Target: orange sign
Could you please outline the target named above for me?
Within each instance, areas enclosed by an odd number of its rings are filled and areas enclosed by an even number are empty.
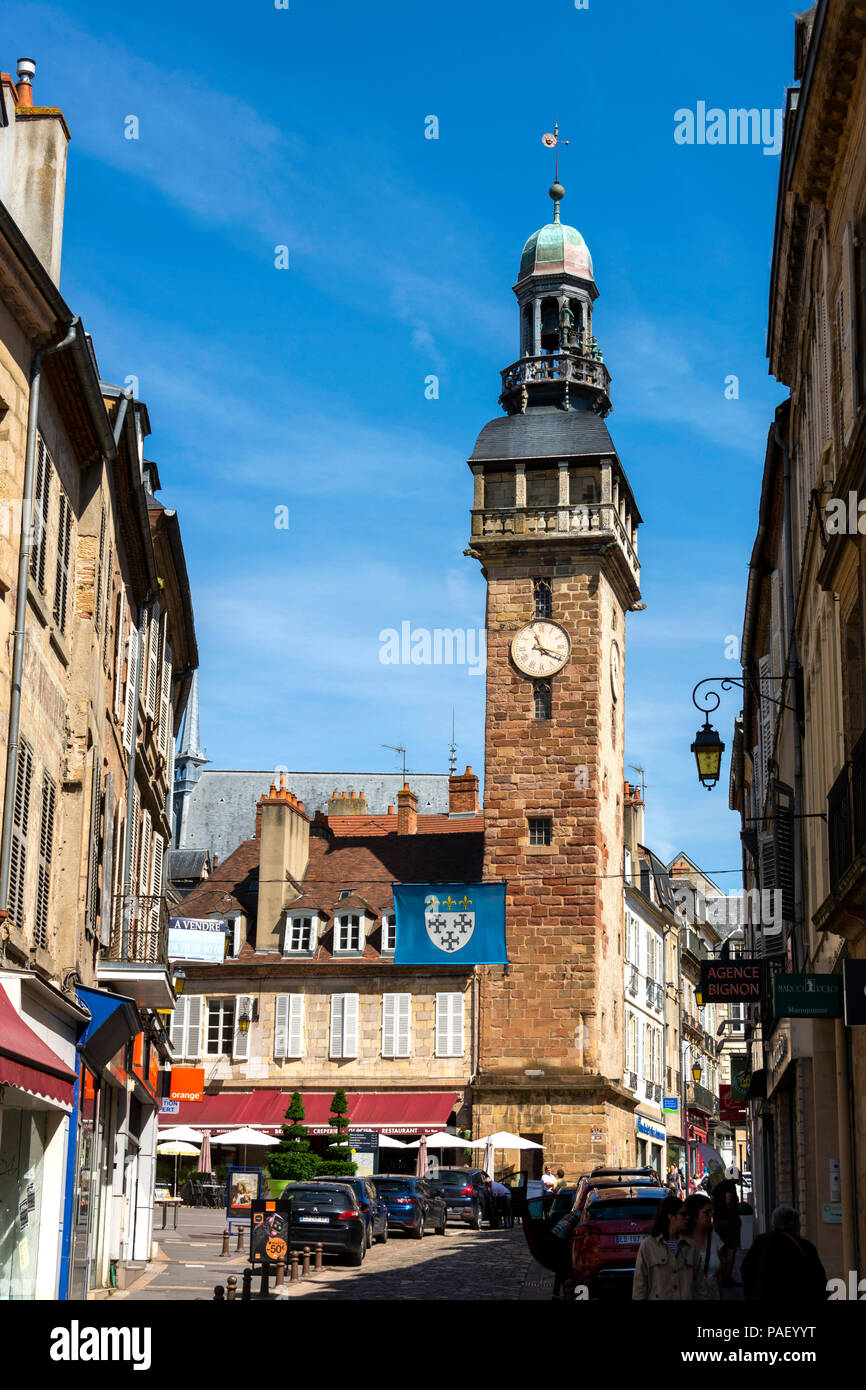
[[[170,1099],[181,1101],[202,1101],[204,1088],[204,1067],[171,1067],[171,1080]]]

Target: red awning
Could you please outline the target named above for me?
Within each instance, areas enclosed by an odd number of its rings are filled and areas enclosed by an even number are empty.
[[[20,1016],[4,989],[0,987],[0,1082],[35,1097],[47,1100],[72,1110],[75,1074]]]
[[[347,1093],[349,1125],[354,1129],[371,1129],[397,1136],[436,1133],[444,1127],[457,1099],[457,1092],[424,1093]],[[159,1116],[163,1129],[183,1124],[210,1130],[212,1134],[246,1125],[274,1132],[280,1129],[292,1092],[262,1089],[246,1093],[225,1093],[204,1097],[201,1102],[181,1102],[177,1114]],[[328,1121],[333,1093],[303,1093],[306,1126],[312,1134],[329,1134]]]

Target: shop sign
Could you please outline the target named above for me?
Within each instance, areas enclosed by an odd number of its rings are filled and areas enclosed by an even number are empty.
[[[813,1017],[834,1018],[842,1016],[841,977],[833,974],[788,974],[780,973],[773,977],[773,1006],[776,1017]]]
[[[732,1105],[744,1105],[749,1095],[752,1071],[750,1058],[748,1054],[733,1054],[730,1058],[730,1065],[731,1081],[730,1085],[731,1101]]]
[[[825,1224],[842,1224],[842,1205],[839,1201],[838,1203],[825,1203],[822,1207],[822,1222]]]
[[[705,960],[701,962],[700,993],[704,1001],[759,1001],[763,994],[763,963],[756,959],[735,958],[731,960]]]
[[[846,1026],[866,1025],[866,959],[846,959],[843,963],[844,995],[844,1018]]]
[[[679,1110],[679,1101],[678,1097],[672,1096],[664,1096],[662,1102],[662,1111],[677,1114]]]
[[[250,1256],[251,1267],[287,1262],[289,1247],[289,1232],[292,1204],[290,1200],[263,1200],[257,1199],[252,1201],[247,1213],[251,1215]]]
[[[204,1068],[190,1067],[172,1067],[171,1071],[170,1094],[170,1099],[177,1101],[202,1101],[204,1089]]]
[[[666,1131],[660,1126],[648,1120],[641,1116],[636,1116],[636,1133],[648,1136],[660,1142],[664,1142],[666,1138]]]
[[[591,1127],[591,1143],[602,1143],[602,1131],[600,1127]]]
[[[163,1098],[160,1102],[159,1113],[166,1115],[177,1115],[179,1112],[179,1101]]]
[[[226,941],[226,923],[224,919],[196,919],[173,917],[169,922],[168,945],[168,957],[174,959],[222,963],[225,957]]]
[[[747,1116],[745,1102],[733,1099],[733,1086],[720,1083],[719,1088],[719,1100],[720,1104],[719,1115],[720,1120],[732,1122],[739,1124],[745,1124]]]

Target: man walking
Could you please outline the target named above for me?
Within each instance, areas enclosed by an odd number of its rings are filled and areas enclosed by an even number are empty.
[[[827,1276],[815,1246],[799,1235],[799,1212],[791,1206],[784,1205],[776,1208],[772,1215],[772,1231],[758,1236],[744,1257],[742,1271],[745,1301],[771,1303],[819,1302],[827,1299]]]

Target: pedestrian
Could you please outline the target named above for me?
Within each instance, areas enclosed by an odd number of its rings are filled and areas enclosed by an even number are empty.
[[[541,1180],[544,1188],[544,1195],[550,1195],[555,1187],[556,1179],[549,1165],[545,1165]]]
[[[721,1239],[713,1229],[713,1202],[705,1193],[695,1193],[684,1202],[687,1219],[685,1235],[694,1242],[699,1254],[701,1273],[711,1298],[716,1300],[721,1298]]]
[[[799,1234],[799,1212],[791,1206],[781,1205],[772,1212],[772,1231],[758,1236],[744,1257],[742,1268],[745,1301],[771,1303],[819,1302],[827,1300],[827,1276],[815,1246]]]
[[[726,1168],[723,1180],[717,1184],[712,1193],[714,1213],[714,1227],[723,1245],[721,1261],[722,1279],[723,1288],[739,1282],[733,1278],[733,1269],[737,1251],[740,1246],[741,1221],[739,1211],[739,1197],[737,1186],[740,1176],[740,1169],[735,1165],[731,1165]]]
[[[556,1179],[553,1190],[557,1194],[561,1189],[567,1185],[564,1171],[561,1168],[556,1171]]]
[[[699,1253],[694,1242],[685,1235],[687,1219],[684,1203],[678,1197],[668,1196],[659,1203],[652,1232],[642,1242],[638,1251],[632,1291],[632,1300],[655,1301],[690,1301],[696,1299],[708,1300],[710,1296],[701,1274]]]
[[[511,1212],[511,1194],[509,1188],[503,1184],[488,1178],[487,1185],[490,1196],[490,1224],[494,1229],[502,1226],[507,1229],[512,1228],[513,1224]]]

